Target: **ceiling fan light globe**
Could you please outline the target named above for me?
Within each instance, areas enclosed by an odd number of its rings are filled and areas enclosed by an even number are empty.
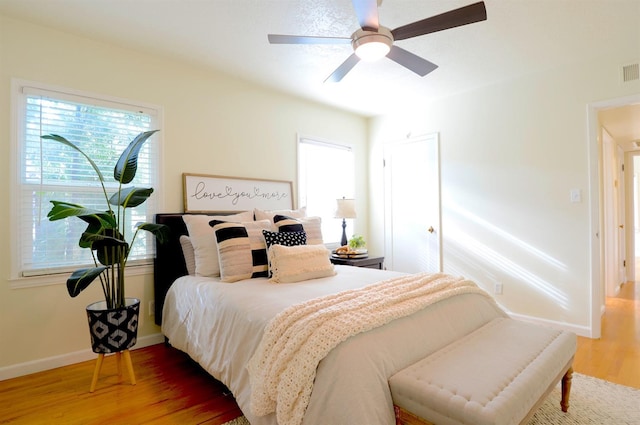
[[[385,43],[377,41],[372,41],[360,45],[356,48],[355,53],[361,60],[366,61],[376,61],[384,57],[388,54],[390,50],[390,46]]]
[[[389,52],[393,43],[393,37],[387,28],[381,26],[376,30],[370,30],[360,29],[352,34],[352,46],[356,54],[361,60],[368,61],[374,61],[385,57]]]

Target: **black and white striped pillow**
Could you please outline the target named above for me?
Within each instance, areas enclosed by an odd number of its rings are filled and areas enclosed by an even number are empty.
[[[240,280],[261,277],[268,277],[268,263],[265,239],[261,231],[270,229],[271,223],[267,220],[239,223],[213,220],[209,223],[213,228],[217,244],[221,280],[225,282],[235,282]]]
[[[274,224],[278,230],[278,232],[290,232],[303,231],[306,233],[307,245],[323,244],[323,240],[321,228],[321,221],[320,217],[294,218],[277,214],[274,218]]]

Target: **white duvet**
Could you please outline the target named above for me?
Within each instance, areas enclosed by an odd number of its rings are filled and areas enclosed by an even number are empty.
[[[369,285],[378,281],[401,275],[401,273],[336,265],[336,276],[289,284],[269,284],[266,279],[252,279],[230,284],[204,277],[182,277],[173,284],[166,297],[163,313],[163,332],[173,346],[187,353],[206,370],[226,385],[233,393],[241,409],[252,425],[276,424],[275,415],[254,416],[250,408],[251,390],[247,365],[261,341],[265,327],[280,312],[288,307],[320,296]],[[392,403],[387,381],[391,375],[492,319],[506,315],[492,302],[479,294],[464,294],[435,304],[410,316],[395,320],[383,326],[352,337],[335,347],[319,364],[311,398],[302,424],[352,425],[357,424],[378,425],[395,425]]]

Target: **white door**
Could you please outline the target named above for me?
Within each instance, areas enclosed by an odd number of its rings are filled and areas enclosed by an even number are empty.
[[[437,272],[442,270],[441,249],[439,143],[438,134],[430,134],[387,145],[384,152],[385,160],[385,263],[387,268],[392,270],[412,273],[423,272]]]
[[[602,232],[604,237],[604,269],[605,295],[611,297],[617,295],[618,285],[618,272],[619,259],[618,236],[619,234],[617,210],[617,166],[615,144],[613,139],[606,130],[602,130],[602,156],[603,178],[603,193],[604,197],[603,208],[603,228]],[[604,297],[602,303],[604,306]]]
[[[618,262],[618,271],[617,284],[620,285],[627,281],[626,260],[626,244],[625,213],[626,209],[625,204],[625,192],[624,163],[624,151],[618,144],[617,149],[617,178],[618,184],[616,188],[618,228],[618,241],[617,248],[618,252],[617,256]]]

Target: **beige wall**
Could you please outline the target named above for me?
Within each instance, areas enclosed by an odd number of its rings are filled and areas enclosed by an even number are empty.
[[[233,77],[162,58],[109,45],[0,16],[0,159],[2,174],[0,194],[4,207],[10,203],[10,78],[17,78],[159,105],[164,108],[163,154],[164,190],[153,194],[161,197],[164,212],[182,211],[182,172],[188,172],[296,181],[296,134],[301,134],[353,145],[356,153],[357,180],[356,195],[367,191],[367,118],[302,100],[237,80]],[[56,285],[12,290],[8,279],[11,253],[10,229],[15,223],[10,214],[10,208],[0,208],[0,346],[0,379],[18,371],[22,372],[84,358],[91,358],[84,308],[89,303],[102,297],[99,287],[91,288],[74,300],[67,296],[63,276]],[[142,343],[160,332],[146,312],[148,301],[153,299],[152,275],[148,274],[128,279],[128,295],[141,298],[143,310],[140,332]],[[367,216],[357,219],[357,233],[367,234]],[[366,196],[357,196],[361,212],[367,209]]]
[[[414,107],[413,111],[374,119],[371,126],[371,164],[380,164],[384,144],[400,140],[408,134],[439,132],[441,157],[443,260],[445,272],[471,277],[493,294],[495,283],[503,283],[504,293],[496,298],[505,307],[518,315],[558,324],[585,335],[592,335],[591,298],[593,281],[590,244],[597,229],[591,229],[590,203],[594,198],[597,206],[598,186],[591,186],[590,175],[590,156],[598,149],[593,147],[588,128],[588,105],[640,92],[640,82],[621,84],[619,77],[619,65],[640,52],[640,40],[635,29],[636,39],[595,59],[563,66],[539,74],[526,76]],[[370,220],[373,236],[381,234],[383,227],[382,217],[374,212],[383,210],[381,205],[382,169],[371,166]],[[570,189],[582,190],[582,203],[570,203]],[[376,238],[377,247],[384,242]]]

